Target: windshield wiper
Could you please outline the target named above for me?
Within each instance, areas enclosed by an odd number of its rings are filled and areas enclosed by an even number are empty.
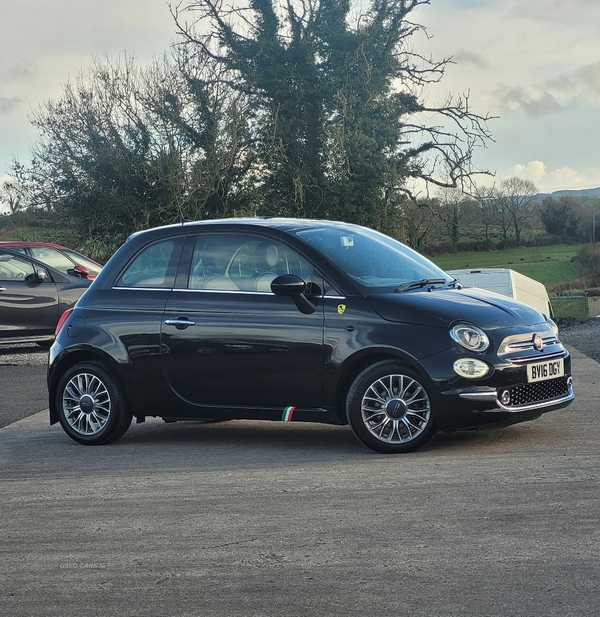
[[[400,293],[408,290],[414,288],[421,288],[429,285],[440,284],[445,284],[447,283],[446,279],[420,279],[422,280],[406,282],[399,287],[394,290],[394,293]]]

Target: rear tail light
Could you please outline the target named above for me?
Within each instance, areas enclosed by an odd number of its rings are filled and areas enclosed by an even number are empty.
[[[55,329],[55,337],[57,337],[60,331],[69,317],[72,313],[74,309],[75,308],[70,308],[66,310],[65,310],[63,314],[61,316],[59,320]]]

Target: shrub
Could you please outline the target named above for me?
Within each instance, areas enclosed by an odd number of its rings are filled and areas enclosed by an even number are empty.
[[[485,252],[494,250],[496,245],[490,240],[476,240],[472,241],[464,241],[454,244],[450,242],[439,242],[429,244],[421,249],[423,253],[429,256],[461,252]]]
[[[592,286],[596,286],[600,285],[600,245],[594,244],[585,244],[579,251],[575,259],[585,273],[589,283]]]
[[[567,293],[573,291],[582,291],[586,289],[589,285],[588,280],[584,278],[578,279],[573,279],[566,281],[562,281],[557,283],[547,284],[546,286],[548,293],[553,294],[562,294]]]

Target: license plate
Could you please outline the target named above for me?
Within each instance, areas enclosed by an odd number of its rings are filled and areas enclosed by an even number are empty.
[[[562,358],[557,360],[553,360],[527,365],[527,379],[528,383],[532,383],[564,376],[564,363]]]

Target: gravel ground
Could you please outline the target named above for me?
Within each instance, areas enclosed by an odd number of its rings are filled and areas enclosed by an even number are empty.
[[[600,318],[592,318],[583,322],[567,326],[560,326],[560,338],[562,343],[568,346],[572,346],[596,361],[600,363]]]
[[[48,360],[48,350],[35,344],[7,345],[0,345],[0,366],[42,366],[47,364]]]

